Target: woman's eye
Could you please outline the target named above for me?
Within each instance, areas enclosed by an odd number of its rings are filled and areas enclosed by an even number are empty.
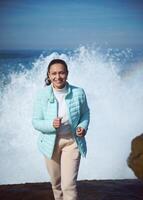
[[[56,72],[53,72],[52,75],[56,75]]]
[[[59,72],[58,73],[56,72],[52,72],[51,75],[56,76],[57,74],[62,75],[64,75],[66,73],[63,71]]]
[[[60,72],[61,75],[62,73],[62,75],[66,73],[64,72]]]

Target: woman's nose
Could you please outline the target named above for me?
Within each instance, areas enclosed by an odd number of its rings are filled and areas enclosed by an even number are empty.
[[[56,74],[56,78],[59,79],[60,78],[60,74]]]

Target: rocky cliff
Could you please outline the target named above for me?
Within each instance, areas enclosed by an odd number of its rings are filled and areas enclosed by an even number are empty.
[[[127,163],[128,161],[128,166],[132,169],[134,173],[138,178],[143,180],[143,134],[142,134],[138,136],[133,139],[131,145],[131,152],[128,158]]]

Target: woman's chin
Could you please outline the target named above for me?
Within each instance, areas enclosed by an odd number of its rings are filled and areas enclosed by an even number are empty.
[[[55,89],[61,89],[65,87],[65,83],[58,83],[53,85]]]

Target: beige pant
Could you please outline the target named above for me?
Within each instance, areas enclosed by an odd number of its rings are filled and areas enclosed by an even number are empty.
[[[65,136],[58,136],[57,139],[55,147],[54,153],[51,160],[45,157],[46,165],[51,179],[52,187],[55,199],[56,200],[76,200],[78,199],[76,183],[78,172],[80,161],[80,154],[76,143],[71,134],[69,134]]]

